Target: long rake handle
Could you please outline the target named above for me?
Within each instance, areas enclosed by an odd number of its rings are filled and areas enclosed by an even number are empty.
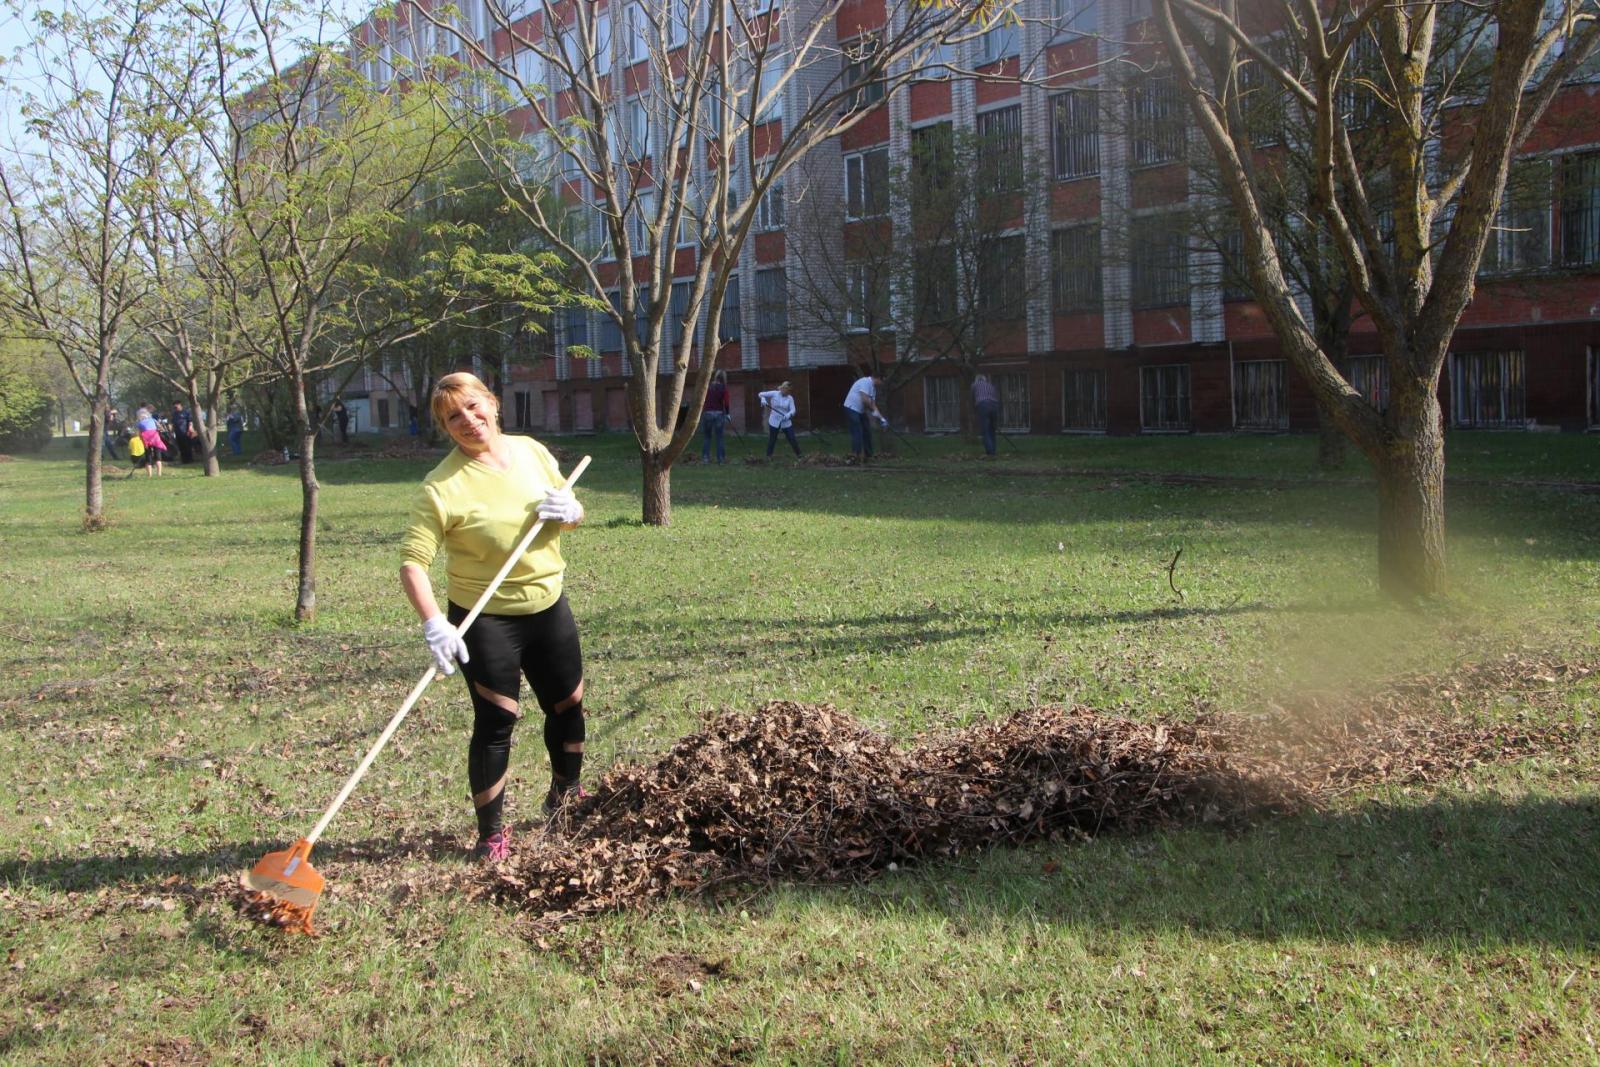
[[[315,844],[422,694],[438,674],[437,666],[430,666],[413,688],[306,839],[308,847]],[[472,626],[507,575],[545,525],[545,520],[537,520],[509,555],[505,562],[458,628],[458,632],[464,633]],[[562,487],[570,489],[592,461],[590,456],[584,456],[571,472]]]

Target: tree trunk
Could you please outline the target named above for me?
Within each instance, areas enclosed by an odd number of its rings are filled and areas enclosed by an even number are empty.
[[[662,453],[648,450],[641,450],[641,464],[643,475],[643,522],[648,525],[661,526],[670,526],[672,521],[671,510],[670,465]]]
[[[1389,596],[1406,603],[1441,595],[1446,589],[1444,506],[1444,448],[1438,400],[1429,389],[1414,406],[1416,412],[1397,427],[1390,451],[1375,464],[1379,498],[1379,526],[1378,553],[1380,589]]]
[[[1319,470],[1328,471],[1336,471],[1344,468],[1347,456],[1347,439],[1344,433],[1327,417],[1319,413],[1318,450],[1317,462]]]
[[[315,434],[308,429],[302,435],[299,467],[302,489],[302,510],[299,547],[299,579],[295,615],[298,622],[314,622],[316,610],[315,580],[316,531],[319,487],[314,470],[314,454]]]
[[[106,415],[107,403],[102,398],[91,405],[86,460],[86,492],[83,528],[89,532],[105,527],[103,492],[102,459],[103,426]]]

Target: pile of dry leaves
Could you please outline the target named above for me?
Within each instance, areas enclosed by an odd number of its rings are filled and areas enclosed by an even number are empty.
[[[548,833],[524,836],[509,862],[486,872],[475,892],[551,919],[635,905],[673,893],[782,877],[817,881],[858,880],[890,865],[1042,839],[1061,839],[1198,820],[1244,821],[1263,814],[1303,809],[1364,783],[1429,781],[1474,765],[1571,747],[1579,733],[1574,727],[1501,721],[1485,726],[1427,711],[1406,711],[1384,699],[1353,703],[1316,699],[1291,711],[1276,707],[1250,716],[1208,716],[1192,722],[1137,722],[1078,707],[1040,707],[902,748],[831,706],[773,702],[751,715],[725,714],[648,766],[618,768],[601,780],[592,798],[560,815]]]

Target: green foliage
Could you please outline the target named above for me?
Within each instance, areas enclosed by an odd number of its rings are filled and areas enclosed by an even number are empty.
[[[52,398],[40,384],[20,369],[4,361],[0,361],[0,451],[17,452],[36,452],[47,444],[51,436]]]

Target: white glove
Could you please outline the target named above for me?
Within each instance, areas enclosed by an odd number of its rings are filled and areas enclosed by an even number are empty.
[[[455,661],[466,663],[470,658],[464,642],[456,628],[442,613],[427,620],[423,625],[424,637],[435,660],[438,670],[445,675],[451,675],[456,671]]]
[[[541,520],[556,522],[564,526],[576,525],[584,518],[584,511],[571,490],[564,487],[556,487],[548,490],[538,507],[538,515]]]
[[[880,413],[876,413],[876,417],[882,427],[887,428],[889,424],[887,418]]]

